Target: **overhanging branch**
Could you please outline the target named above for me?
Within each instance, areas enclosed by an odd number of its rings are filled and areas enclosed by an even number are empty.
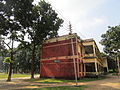
[[[11,48],[7,43],[3,41],[4,45],[5,44],[10,50]]]

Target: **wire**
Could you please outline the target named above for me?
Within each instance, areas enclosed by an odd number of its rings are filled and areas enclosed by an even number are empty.
[[[69,26],[69,22],[71,21],[66,19],[56,7],[52,5],[49,0],[44,0],[47,1],[49,4],[51,4],[52,7],[53,7],[55,10],[61,17],[64,20],[64,24],[63,27],[60,28],[64,28],[64,32],[60,32],[60,34],[69,33],[69,27],[66,27]],[[73,30],[75,30],[76,32],[79,33],[81,37],[86,38],[86,36],[82,34],[81,32],[79,32],[78,30],[74,29]],[[74,25],[72,24],[72,25]],[[66,26],[66,25],[68,25]]]
[[[52,5],[48,0],[45,0],[50,4],[51,4],[51,5],[55,10],[61,17],[64,21],[64,24],[67,24],[67,26],[64,25],[64,26],[67,30],[69,28],[67,27],[69,24],[69,20],[68,20],[62,15],[60,11],[58,11],[56,7]]]

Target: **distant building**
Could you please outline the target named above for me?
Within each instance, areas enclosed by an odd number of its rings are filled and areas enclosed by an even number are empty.
[[[77,78],[84,77],[87,75],[92,74],[98,75],[104,72],[103,63],[103,59],[100,55],[99,49],[98,48],[94,40],[81,40],[79,36],[76,35],[78,34],[69,34],[71,35],[66,35],[55,38],[54,38],[44,41],[41,53],[40,68],[40,76],[46,78],[44,77],[57,78],[74,78],[76,73],[77,77]]]
[[[108,72],[108,62],[106,57],[103,57],[103,62],[104,72]]]

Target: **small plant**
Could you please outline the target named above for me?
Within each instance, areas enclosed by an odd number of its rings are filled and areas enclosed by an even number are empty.
[[[6,57],[3,62],[5,63],[9,63],[8,64],[12,62],[11,58],[10,57]]]

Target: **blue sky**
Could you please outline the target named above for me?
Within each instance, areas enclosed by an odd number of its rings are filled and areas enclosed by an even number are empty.
[[[110,26],[112,26],[120,24],[120,10],[119,12],[120,6],[120,0],[44,0],[50,3],[53,7],[53,9],[58,10],[55,12],[59,13],[59,16],[64,19],[64,23],[62,28],[59,31],[59,35],[69,34],[68,33],[68,28],[69,20],[71,23],[73,28],[73,32],[78,33],[79,36],[83,39],[89,38],[93,38],[97,43],[97,44],[101,52],[103,48],[99,43],[101,39],[101,34],[105,33],[107,31],[107,27]]]

